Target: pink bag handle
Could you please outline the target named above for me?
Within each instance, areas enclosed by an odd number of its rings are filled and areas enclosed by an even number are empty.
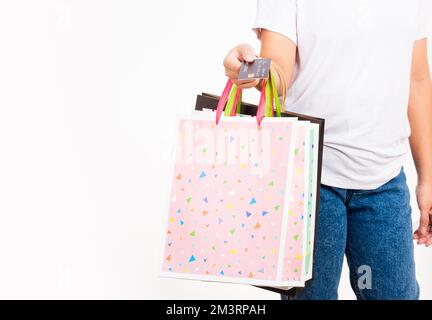
[[[260,101],[258,107],[256,116],[258,125],[259,127],[261,124],[261,123],[265,116],[266,95],[266,85],[267,83],[265,79],[262,84],[262,88],[261,92]]]
[[[219,100],[216,112],[216,124],[218,124],[220,120],[222,114],[226,105],[233,86],[233,83],[229,78],[223,92]],[[262,84],[261,94],[256,116],[258,126],[260,126],[262,121],[265,117],[266,99],[266,90],[267,82],[265,79]],[[235,101],[230,115],[235,117],[237,110],[237,106],[242,90],[239,88],[236,93]],[[274,105],[274,101],[272,104]],[[272,100],[270,96],[271,101]]]
[[[226,104],[228,100],[229,95],[233,86],[233,84],[229,78],[221,97],[220,98],[217,108],[216,115],[216,124],[218,124],[223,111]]]

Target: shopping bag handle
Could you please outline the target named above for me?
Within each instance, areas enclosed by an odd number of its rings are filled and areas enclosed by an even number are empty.
[[[274,117],[274,110],[276,110],[276,117],[281,117],[281,107],[277,91],[275,79],[271,71],[268,79],[264,80],[262,84],[261,94],[256,116],[257,122],[259,126],[264,118],[265,117]],[[216,124],[218,124],[225,107],[225,116],[234,116],[240,113],[240,111],[242,100],[242,89],[237,87],[229,78],[219,101],[216,112]]]
[[[241,107],[242,89],[237,87],[236,85],[233,85],[233,87],[227,103],[225,109],[224,115],[228,117],[230,116],[234,116],[238,113],[237,110]]]
[[[265,79],[262,84],[261,94],[260,97],[260,101],[258,105],[256,117],[258,125],[259,126],[260,126],[262,121],[266,115],[266,110],[265,110],[267,105],[266,101],[268,100],[266,96],[267,81]]]
[[[233,84],[231,80],[229,78],[223,92],[219,100],[216,112],[216,124],[218,124],[223,111],[226,104],[227,104],[228,98],[230,94]]]

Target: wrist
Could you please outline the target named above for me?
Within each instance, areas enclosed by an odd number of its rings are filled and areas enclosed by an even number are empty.
[[[418,175],[418,185],[428,185],[432,186],[432,172],[419,172]]]
[[[432,180],[419,180],[417,184],[417,187],[427,187],[432,188]]]

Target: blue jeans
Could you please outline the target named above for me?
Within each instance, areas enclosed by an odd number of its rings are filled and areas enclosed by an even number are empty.
[[[334,300],[338,298],[338,290],[344,255],[346,255],[350,271],[350,284],[358,300],[415,300],[419,298],[419,288],[416,280],[413,248],[410,197],[403,168],[399,175],[384,185],[374,190],[347,190],[323,185],[321,189],[320,205],[314,263],[313,280],[305,289],[298,291],[295,297],[282,296],[282,300]]]

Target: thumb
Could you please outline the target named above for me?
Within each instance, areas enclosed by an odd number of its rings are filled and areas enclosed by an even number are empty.
[[[256,59],[256,55],[254,50],[251,46],[247,44],[243,44],[238,47],[238,56],[240,60],[247,62],[252,62]]]

